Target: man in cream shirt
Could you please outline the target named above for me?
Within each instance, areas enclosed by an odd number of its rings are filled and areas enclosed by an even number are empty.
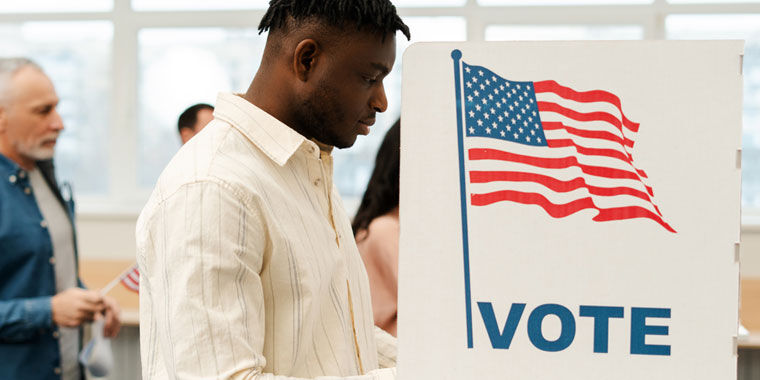
[[[269,33],[261,65],[246,95],[221,94],[217,100],[213,122],[181,149],[162,174],[151,197],[140,216],[137,226],[138,261],[141,274],[140,311],[142,367],[144,379],[281,379],[326,377],[365,380],[395,379],[395,365],[395,341],[374,326],[368,280],[353,238],[350,224],[332,180],[332,147],[351,147],[359,134],[367,134],[377,114],[388,107],[382,82],[395,62],[395,33],[400,30],[408,39],[410,33],[389,0],[273,0],[258,29]]]

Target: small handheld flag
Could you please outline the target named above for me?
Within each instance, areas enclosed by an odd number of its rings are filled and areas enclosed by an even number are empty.
[[[104,287],[100,291],[101,295],[105,295],[119,282],[127,288],[127,289],[137,293],[139,293],[139,276],[140,278],[139,270],[137,264],[133,265],[121,273],[110,282]]]

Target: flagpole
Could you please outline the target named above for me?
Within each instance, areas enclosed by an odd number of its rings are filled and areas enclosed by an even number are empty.
[[[463,122],[461,72],[461,64],[462,52],[456,49],[451,52],[454,65],[456,105],[457,117],[457,127],[459,162],[460,180],[460,188],[463,248],[464,275],[467,339],[467,344],[468,348],[473,348],[472,300],[471,294],[470,283],[469,250],[467,212],[467,198],[466,187],[465,162],[463,140],[464,127]]]
[[[122,280],[128,273],[132,271],[135,266],[134,264],[133,264],[123,271],[116,277],[112,280],[104,287],[100,290],[101,297],[105,295],[112,290],[112,288]]]

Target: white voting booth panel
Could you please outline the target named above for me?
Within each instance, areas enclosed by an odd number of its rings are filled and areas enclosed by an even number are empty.
[[[401,152],[401,216],[398,372],[400,379],[730,379],[736,377],[736,349],[740,204],[741,68],[742,42],[635,41],[631,42],[430,43],[413,45],[404,53]]]

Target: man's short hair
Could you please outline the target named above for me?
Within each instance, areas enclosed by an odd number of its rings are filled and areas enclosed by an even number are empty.
[[[410,32],[408,27],[397,14],[395,6],[388,0],[271,0],[268,10],[261,20],[259,27],[259,34],[267,31],[274,32],[280,30],[286,31],[290,17],[297,23],[316,18],[330,25],[345,27],[351,24],[355,24],[358,30],[365,30],[382,33],[383,35],[394,34],[399,30],[410,40]]]
[[[194,129],[196,123],[198,119],[197,115],[199,111],[206,109],[213,111],[214,107],[208,104],[204,103],[200,103],[192,106],[188,108],[179,116],[178,123],[178,132],[185,128]]]
[[[4,58],[0,58],[0,102],[4,102],[7,95],[9,85],[12,77],[19,71],[25,67],[32,67],[40,71],[43,71],[41,67],[33,61],[27,58],[20,57]]]

